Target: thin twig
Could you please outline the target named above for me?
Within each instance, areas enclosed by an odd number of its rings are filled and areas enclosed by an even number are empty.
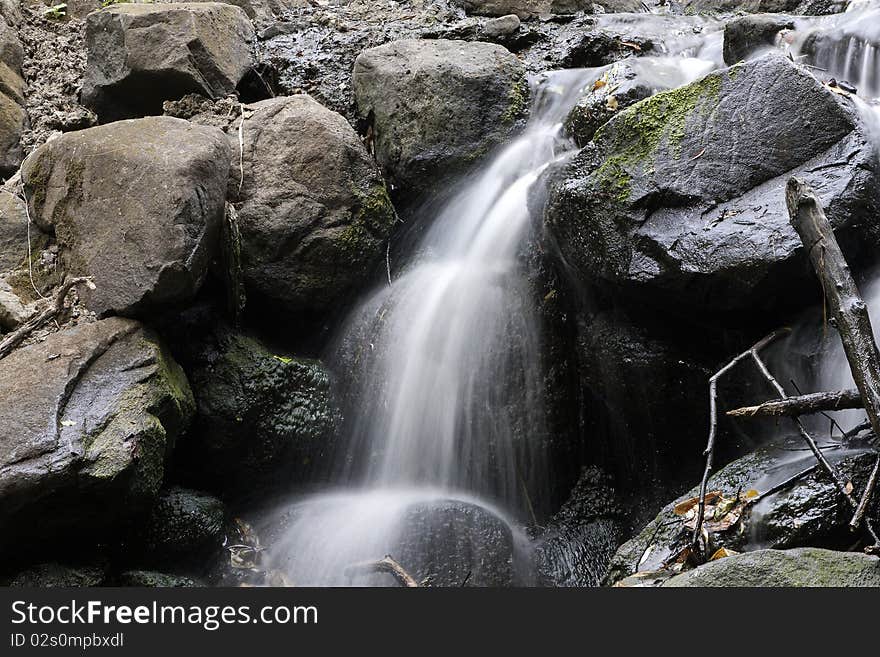
[[[863,521],[866,512],[870,502],[878,477],[878,471],[880,471],[880,455],[878,455],[862,496],[854,514],[850,522],[850,527],[853,531],[857,530]]]
[[[382,560],[353,564],[345,568],[345,574],[351,576],[362,573],[386,573],[392,575],[403,587],[412,588],[416,588],[420,586],[415,579],[394,559],[390,555],[386,555]]]
[[[241,117],[238,129],[239,154],[240,158],[240,179],[238,189],[238,197],[240,197],[243,186],[244,174],[244,157],[243,152],[244,148],[243,135],[243,127],[245,119],[245,107],[243,103],[240,103]]]
[[[27,255],[29,279],[33,289],[40,299],[46,298],[39,290],[35,284],[33,273],[32,248],[31,241],[31,217],[29,211],[29,205],[22,178],[19,181],[21,192],[21,199],[24,205],[27,228]]]
[[[779,483],[775,485],[766,491],[762,492],[751,500],[754,503],[762,499],[782,490],[803,477],[810,474],[815,471],[821,466],[817,463],[806,469],[803,470]]]
[[[35,330],[56,317],[64,310],[64,303],[67,295],[73,287],[82,284],[94,290],[94,285],[90,277],[78,277],[69,280],[60,287],[54,299],[53,303],[43,310],[35,314],[26,322],[13,332],[7,335],[0,343],[0,359],[4,358]]]

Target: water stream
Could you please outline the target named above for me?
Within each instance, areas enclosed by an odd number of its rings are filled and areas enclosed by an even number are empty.
[[[271,558],[298,585],[389,584],[387,575],[352,575],[351,565],[392,555],[417,573],[446,571],[442,584],[455,585],[449,573],[478,584],[530,583],[525,526],[548,470],[542,440],[544,420],[541,341],[522,253],[538,231],[529,211],[528,197],[546,169],[575,149],[562,132],[563,119],[585,90],[606,70],[602,69],[550,72],[534,83],[532,118],[520,137],[492,156],[481,171],[471,177],[434,217],[408,259],[352,313],[333,348],[348,357],[343,366],[354,385],[353,397],[359,401],[331,489],[293,502],[281,511],[286,530],[273,547]],[[864,116],[880,127],[880,114],[868,101],[880,92],[877,44],[880,40],[880,2],[861,2],[845,15],[802,21],[782,46],[819,68],[860,88]],[[668,56],[627,60],[641,80],[657,90],[683,85],[721,66],[721,23],[702,23],[687,40],[677,37],[665,45]],[[828,372],[843,374],[839,354],[830,354],[823,387],[842,387]],[[880,309],[880,282],[869,291],[871,306]],[[643,16],[626,20],[655,21],[671,17]],[[485,563],[486,553],[494,555],[502,566]],[[471,565],[466,573],[455,570],[458,563]]]

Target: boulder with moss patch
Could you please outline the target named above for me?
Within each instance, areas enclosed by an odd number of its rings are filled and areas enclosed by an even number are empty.
[[[808,274],[804,261],[796,256],[802,247],[788,220],[784,191],[787,180],[796,174],[816,190],[853,266],[871,257],[878,244],[878,226],[872,219],[880,209],[880,189],[877,158],[852,102],[829,91],[807,71],[779,55],[769,55],[710,75],[690,85],[657,94],[621,112],[595,134],[594,143],[569,161],[552,179],[545,219],[567,258],[586,280],[603,280],[647,300],[674,307],[728,310],[772,305],[786,300]]]
[[[835,551],[817,548],[801,548],[789,550],[763,550],[736,555],[710,562],[695,569],[676,576],[663,583],[663,587],[880,587],[880,558],[860,553]]]
[[[185,302],[193,297],[205,278],[218,243],[225,200],[231,148],[224,132],[166,116],[123,121],[62,135],[38,148],[22,167],[22,177],[30,205],[31,218],[41,229],[55,234],[60,247],[61,269],[71,275],[89,275],[97,288],[84,294],[85,305],[98,314],[144,315],[160,306]]]
[[[349,123],[340,115],[325,108],[305,94],[262,101],[247,107],[242,131],[243,151],[239,153],[237,126],[230,136],[236,147],[230,174],[230,189],[238,211],[241,231],[243,276],[249,304],[267,308],[273,313],[323,313],[338,308],[353,292],[366,283],[374,267],[381,262],[396,216],[377,167]]]
[[[359,116],[370,124],[376,157],[391,185],[396,198],[410,199],[440,187],[477,164],[494,149],[509,139],[525,118],[528,108],[529,89],[523,66],[516,57],[503,47],[495,44],[446,40],[413,40],[405,39],[366,50],[359,55],[354,65],[353,86]]]
[[[7,177],[17,169],[22,159],[21,136],[27,125],[27,114],[24,107],[24,95],[26,85],[21,72],[23,57],[23,50],[15,29],[8,24],[4,18],[0,17],[0,177]]]
[[[163,101],[179,99],[188,93],[199,93],[212,97],[222,97],[235,92],[236,87],[253,65],[251,46],[254,36],[253,26],[243,10],[231,4],[206,2],[202,3],[126,3],[113,5],[89,15],[86,20],[85,38],[88,57],[83,83],[82,102],[97,113],[103,122],[140,116],[161,114]]]
[[[133,320],[114,318],[69,328],[51,335],[45,341],[18,349],[0,361],[0,523],[6,530],[0,536],[0,553],[51,537],[85,536],[92,540],[113,529],[115,524],[149,507],[163,482],[167,456],[194,413],[194,402],[186,377],[155,335]]]

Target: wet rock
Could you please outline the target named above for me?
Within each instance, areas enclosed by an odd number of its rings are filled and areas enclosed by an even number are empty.
[[[88,15],[85,36],[88,58],[82,93],[83,104],[95,110],[103,122],[132,117],[161,113],[163,101],[177,99],[188,93],[199,93],[212,97],[222,97],[235,92],[236,87],[253,65],[251,49],[254,34],[251,22],[240,8],[226,3],[200,3],[144,4],[118,4]]]
[[[352,79],[359,116],[370,123],[377,159],[396,194],[411,198],[437,188],[463,173],[510,137],[527,113],[529,90],[522,66],[516,57],[500,46],[486,43],[437,40],[401,40],[363,52],[356,60]]]
[[[208,494],[179,487],[173,487],[161,493],[146,518],[140,522],[128,540],[127,555],[140,562],[161,565],[199,562],[220,548],[223,540],[225,508],[220,500]]]
[[[195,405],[185,376],[154,335],[132,320],[113,318],[70,328],[49,336],[45,341],[19,348],[0,361],[0,521],[9,530],[0,537],[0,552],[13,547],[18,550],[38,540],[82,535],[94,541],[121,521],[150,506],[164,478],[166,456],[191,419]]]
[[[535,558],[539,580],[543,585],[571,587],[598,586],[605,576],[608,564],[622,538],[621,510],[607,476],[596,468],[585,468],[569,499],[551,519],[535,547]]]
[[[736,551],[770,548],[776,549],[809,546],[845,549],[854,540],[848,526],[853,510],[822,471],[814,470],[776,492],[759,498],[758,502],[747,506],[738,523],[728,530],[712,534],[712,551],[721,547]],[[809,452],[792,452],[803,446],[798,440],[791,439],[784,441],[775,441],[723,467],[709,479],[708,491],[720,490],[725,497],[732,498],[740,491],[756,490],[765,494],[778,484],[814,465],[815,461]],[[614,555],[606,582],[613,583],[638,571],[647,572],[657,571],[689,541],[691,532],[684,528],[684,517],[673,514],[674,505],[699,495],[697,486],[666,506],[635,538],[622,545]],[[862,491],[875,461],[873,453],[841,449],[825,451],[845,481],[851,481],[855,491]],[[875,500],[873,509],[880,507]]]
[[[795,28],[795,23],[790,17],[775,15],[756,15],[754,16],[744,16],[729,22],[725,25],[723,54],[725,63],[731,65],[746,59],[753,54],[774,46],[779,33],[783,30],[790,30]]]
[[[620,111],[652,95],[653,89],[643,82],[638,81],[636,70],[629,63],[621,62],[616,64],[601,78],[602,86],[594,86],[587,90],[583,96],[572,109],[565,121],[565,129],[575,140],[578,145],[583,146],[591,141],[597,130]]]
[[[18,573],[11,578],[8,585],[12,587],[23,588],[78,588],[103,586],[106,580],[105,569],[99,566],[73,566],[56,563],[44,563],[32,567]]]
[[[663,583],[667,587],[880,587],[880,558],[859,553],[833,551],[815,548],[801,548],[789,550],[763,550],[731,556],[705,564],[694,570],[676,576]]]
[[[168,574],[154,571],[138,570],[130,570],[122,573],[115,578],[114,584],[119,586],[132,587],[165,588],[184,588],[205,586],[200,582],[187,576]]]
[[[686,13],[716,12],[727,13],[735,11],[749,13],[783,13],[809,15],[825,15],[843,12],[848,4],[848,0],[747,0],[743,1],[737,0],[686,0],[680,4]]]
[[[783,188],[791,175],[802,177],[816,190],[854,267],[870,258],[877,240],[875,227],[867,220],[878,208],[877,158],[850,102],[828,91],[810,74],[781,56],[771,55],[707,76],[694,84],[652,96],[617,115],[595,134],[594,146],[580,151],[551,182],[545,222],[558,239],[564,254],[584,279],[615,284],[649,303],[713,311],[773,307],[779,302],[793,304],[807,271],[798,255],[802,245],[788,222]]]
[[[306,466],[317,461],[330,447],[336,417],[331,399],[328,373],[319,361],[277,355],[257,340],[235,333],[220,329],[197,344],[186,347],[191,353],[191,363],[187,365],[197,403],[197,416],[180,458],[190,464],[195,474],[214,486],[226,489],[238,487],[253,488],[270,475],[289,477],[291,471],[303,471]]]
[[[230,170],[230,186],[239,215],[242,244],[243,274],[249,302],[267,307],[274,313],[322,313],[339,307],[351,293],[367,281],[372,270],[384,258],[386,242],[396,217],[379,171],[357,135],[343,117],[323,107],[306,95],[266,100],[248,107],[242,132],[244,144],[243,181],[238,160],[236,131],[230,135],[236,146]]]
[[[441,587],[470,586],[481,587],[492,586],[496,587],[516,584],[521,574],[517,570],[523,567],[510,527],[490,510],[475,504],[454,500],[439,500],[415,505],[409,510],[403,522],[400,541],[395,557],[417,581],[427,580],[431,586]]]
[[[468,14],[492,16],[501,16],[509,14],[515,14],[521,19],[544,17],[555,14],[560,15],[574,14],[580,12],[592,13],[597,5],[601,5],[606,12],[626,12],[643,11],[642,3],[637,0],[606,0],[600,3],[595,3],[590,0],[453,0],[454,4],[463,8]]]
[[[115,123],[66,134],[42,146],[27,161],[21,172],[31,209],[32,220],[42,229],[55,232],[61,249],[62,268],[70,275],[92,275],[97,289],[83,294],[86,305],[97,314],[143,314],[159,306],[189,301],[203,282],[215,250],[222,217],[231,152],[228,140],[222,132],[164,116]]]

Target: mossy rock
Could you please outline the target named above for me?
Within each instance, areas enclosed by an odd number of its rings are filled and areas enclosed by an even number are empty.
[[[119,586],[132,587],[159,588],[188,588],[204,586],[201,582],[190,577],[153,571],[139,570],[130,570],[122,573],[116,577],[114,583]]]
[[[95,587],[104,585],[106,580],[105,569],[100,566],[71,566],[53,562],[36,565],[18,573],[10,579],[8,586],[12,587],[33,588],[74,588]]]

